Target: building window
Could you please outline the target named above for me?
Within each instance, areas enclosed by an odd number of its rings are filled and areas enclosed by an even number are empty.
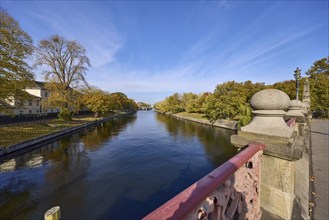
[[[19,114],[22,115],[23,113],[22,109],[21,111],[20,109]]]
[[[53,109],[51,109],[51,112],[53,112]]]
[[[29,110],[29,114],[32,114],[32,110]]]
[[[37,110],[37,113],[39,113],[39,110]]]
[[[45,92],[45,97],[48,97],[48,92]]]
[[[41,105],[40,104],[40,100],[37,100],[37,106]]]
[[[32,101],[33,100],[29,99],[29,106],[32,106]]]

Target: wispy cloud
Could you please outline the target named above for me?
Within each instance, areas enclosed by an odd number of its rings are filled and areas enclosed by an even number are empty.
[[[90,10],[88,7],[84,7],[80,4],[76,4],[72,2],[66,7],[63,5],[60,6],[61,10],[60,14],[55,10],[58,5],[54,5],[54,7],[46,7],[38,6],[38,13],[33,14],[43,21],[48,26],[50,26],[49,29],[53,30],[53,34],[60,34],[71,40],[73,39],[79,41],[85,48],[93,66],[98,67],[115,61],[115,56],[123,44],[123,40],[109,16],[105,16],[104,11],[96,11],[97,17],[100,19],[90,19]]]
[[[265,3],[261,1],[252,2],[224,1],[214,2],[202,1],[188,3],[180,2],[171,3],[163,2],[127,2],[85,1],[53,2],[45,1],[5,3],[17,16],[35,40],[43,39],[53,34],[59,34],[70,40],[77,40],[85,47],[92,64],[87,74],[87,80],[92,84],[110,92],[120,91],[130,94],[157,94],[157,98],[170,92],[199,92],[212,91],[217,84],[230,80],[241,81],[250,80],[268,83],[289,79],[293,70],[297,66],[307,69],[318,58],[328,55],[328,14],[326,2],[275,2]]]

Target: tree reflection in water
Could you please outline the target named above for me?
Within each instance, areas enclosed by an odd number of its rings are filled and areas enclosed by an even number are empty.
[[[91,128],[82,132],[66,137],[25,154],[0,162],[0,219],[28,219],[33,218],[38,219],[42,219],[45,211],[55,205],[63,206],[62,211],[66,212],[65,207],[70,207],[69,213],[79,212],[81,208],[86,202],[86,193],[88,187],[87,172],[90,165],[90,160],[88,156],[88,151],[95,151],[120,133],[129,123],[133,123],[136,119],[136,115],[112,120],[95,128]],[[42,191],[38,188],[42,185]]]
[[[66,137],[28,153],[10,158],[0,159],[0,219],[16,218],[21,219],[42,219],[45,211],[54,206],[60,205],[63,219],[140,219],[148,213],[205,175],[237,152],[229,143],[229,136],[235,132],[200,124],[176,119],[149,111],[141,111],[134,115],[109,121],[95,128],[91,128],[79,133]]]
[[[230,130],[197,123],[179,119],[163,114],[157,112],[156,119],[164,125],[168,131],[174,138],[177,137],[184,136],[191,139],[197,137],[199,141],[203,144],[205,151],[207,155],[212,162],[215,167],[217,167],[237,153],[237,149],[230,143],[230,136],[237,132]]]

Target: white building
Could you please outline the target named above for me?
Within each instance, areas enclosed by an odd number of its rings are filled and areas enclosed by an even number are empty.
[[[55,113],[59,112],[59,109],[57,108],[46,108],[42,106],[42,103],[49,97],[50,93],[50,92],[45,86],[45,82],[36,81],[32,81],[35,82],[30,86],[25,89],[25,91],[32,95],[41,99],[41,103],[40,108],[38,113]]]
[[[33,84],[25,89],[25,91],[29,93],[29,97],[23,100],[24,99],[15,99],[11,101],[6,103],[2,103],[3,106],[6,105],[6,107],[12,111],[14,115],[38,114],[52,113],[56,113],[59,112],[59,108],[46,108],[42,106],[42,103],[48,98],[50,94],[49,90],[46,89],[45,84],[44,82],[34,81],[33,80]],[[0,112],[0,115],[6,115],[8,114],[4,112]],[[22,103],[21,108],[16,108]]]

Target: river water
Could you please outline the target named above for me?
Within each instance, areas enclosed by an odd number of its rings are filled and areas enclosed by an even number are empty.
[[[50,208],[57,205],[61,207],[62,219],[140,219],[147,214],[236,154],[236,150],[229,142],[230,136],[235,132],[228,130],[176,119],[169,116],[151,111],[140,111],[136,114],[111,120],[98,127],[91,128],[71,136],[62,138],[35,150],[11,159],[0,160],[0,219],[42,219],[45,212]]]

